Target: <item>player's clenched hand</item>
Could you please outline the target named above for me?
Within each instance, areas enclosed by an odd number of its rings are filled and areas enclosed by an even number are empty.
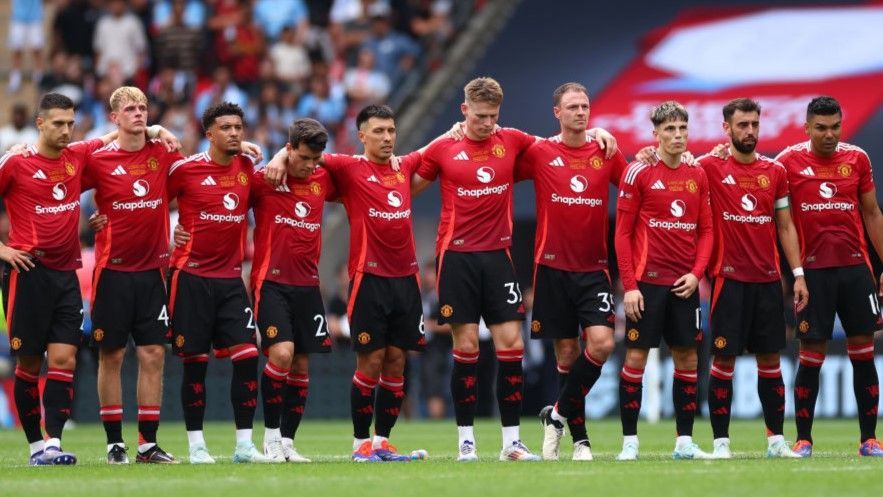
[[[265,172],[265,178],[272,186],[277,186],[285,182],[287,177],[286,170],[287,154],[286,149],[283,148],[271,159],[264,170]]]
[[[710,154],[717,157],[721,159],[726,159],[730,156],[729,144],[723,143],[717,145],[711,150]]]
[[[175,225],[174,233],[173,237],[174,239],[174,243],[176,247],[182,247],[186,245],[190,241],[191,237],[190,233],[185,230],[180,224]]]
[[[241,141],[241,152],[252,156],[256,158],[257,163],[263,162],[263,153],[262,148],[258,145],[254,143],[247,141]]]
[[[158,135],[158,138],[165,147],[168,152],[173,152],[181,149],[182,145],[177,137],[172,133],[164,128],[161,129]]]
[[[639,321],[642,317],[642,313],[644,310],[644,301],[642,293],[638,290],[633,290],[625,292],[623,299],[624,310],[627,318],[633,321]]]
[[[18,250],[5,245],[1,245],[0,248],[0,259],[8,263],[19,271],[28,271],[35,266],[29,253],[24,251]]]
[[[693,166],[699,166],[699,161],[695,158],[691,152],[686,151],[681,154],[681,162]]]
[[[106,225],[108,221],[107,215],[101,214],[96,211],[90,216],[89,221],[89,225],[92,230],[96,232],[101,231]]]
[[[617,142],[614,136],[602,128],[593,128],[586,131],[587,137],[592,137],[599,142],[601,148],[605,150],[605,159],[611,159],[618,150]]]
[[[635,156],[635,160],[642,163],[650,165],[657,163],[659,160],[657,153],[656,147],[652,146],[648,146],[639,150]]]
[[[795,312],[800,312],[807,306],[809,298],[809,294],[805,279],[802,275],[799,277],[795,278],[793,289],[794,297],[794,308]]]
[[[687,273],[679,278],[674,284],[671,290],[672,293],[681,298],[685,299],[691,296],[695,292],[698,287],[699,281],[697,277],[691,273]]]

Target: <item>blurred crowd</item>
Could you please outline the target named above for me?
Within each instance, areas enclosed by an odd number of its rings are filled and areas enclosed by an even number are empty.
[[[315,117],[332,132],[331,152],[354,153],[359,149],[354,127],[355,113],[367,103],[402,101],[408,96],[396,93],[408,78],[419,78],[439,65],[444,49],[474,11],[482,6],[482,0],[56,0],[46,9],[41,0],[13,0],[8,42],[13,60],[7,90],[14,94],[30,81],[40,94],[54,90],[69,96],[78,106],[78,129],[81,137],[99,136],[112,126],[107,117],[107,99],[114,89],[127,83],[145,89],[150,101],[150,119],[181,136],[185,155],[200,150],[202,136],[197,120],[205,108],[221,100],[234,102],[245,108],[250,139],[273,151],[286,142],[288,125],[297,117]]]

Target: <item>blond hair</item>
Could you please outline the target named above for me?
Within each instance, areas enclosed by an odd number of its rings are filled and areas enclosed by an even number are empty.
[[[118,112],[122,103],[126,101],[131,101],[135,103],[147,103],[147,97],[139,88],[131,86],[124,86],[116,89],[111,95],[109,101],[111,111]]]
[[[650,119],[654,126],[658,126],[667,121],[677,120],[679,119],[688,122],[688,113],[686,109],[683,105],[676,101],[670,100],[672,101],[667,101],[653,108],[650,113]]]
[[[503,98],[503,92],[499,83],[491,77],[481,77],[471,80],[464,88],[464,92],[466,103],[487,103],[493,105],[501,105]]]

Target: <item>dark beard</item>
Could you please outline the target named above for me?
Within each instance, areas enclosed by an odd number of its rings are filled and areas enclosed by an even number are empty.
[[[742,142],[733,141],[731,140],[733,147],[739,152],[744,154],[748,154],[753,153],[756,147],[757,142],[750,144],[746,144]]]

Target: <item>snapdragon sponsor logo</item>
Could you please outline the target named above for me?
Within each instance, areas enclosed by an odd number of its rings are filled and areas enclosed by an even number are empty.
[[[735,214],[725,211],[723,213],[723,219],[726,221],[751,224],[763,224],[772,223],[772,217],[767,215]]]
[[[112,204],[112,210],[118,210],[133,211],[143,209],[156,209],[163,204],[163,199],[156,199],[154,200],[140,200],[129,202],[120,202],[114,201]]]
[[[245,218],[244,214],[239,215],[229,214],[219,214],[209,213],[202,211],[199,215],[200,220],[217,222],[222,223],[222,222],[231,223],[240,223],[244,222]]]
[[[65,183],[58,183],[52,187],[52,196],[54,200],[61,201],[66,197],[67,193],[67,189]]]
[[[275,224],[283,224],[295,228],[303,229],[311,232],[315,232],[320,229],[320,223],[311,223],[304,221],[300,219],[295,219],[277,214],[274,219]]]
[[[36,214],[57,214],[72,211],[76,209],[80,204],[80,200],[75,201],[70,203],[57,205],[53,206],[46,206],[36,205],[35,210]]]
[[[494,180],[495,172],[493,168],[486,166],[481,166],[476,171],[476,176],[478,180],[482,183],[487,184]]]
[[[679,218],[683,216],[686,210],[686,204],[681,200],[673,200],[670,207],[670,211],[672,215]]]
[[[586,191],[589,185],[588,180],[584,176],[580,175],[575,175],[571,178],[569,186],[574,193],[581,193]]]
[[[411,214],[411,209],[407,209],[400,211],[392,212],[380,211],[372,207],[368,209],[368,214],[370,218],[379,219],[389,221],[405,219],[409,219]]]
[[[855,204],[851,202],[835,201],[829,201],[837,195],[837,188],[836,184],[828,182],[822,182],[819,186],[819,196],[828,202],[810,203],[805,202],[800,204],[801,211],[805,212],[812,211],[819,212],[835,210],[842,211],[851,211],[855,210]]]
[[[133,193],[138,197],[143,197],[147,195],[149,191],[149,183],[142,179],[140,179],[133,182]]]
[[[652,218],[649,221],[649,227],[654,228],[668,230],[676,230],[693,231],[697,228],[697,224],[679,221],[663,221]]]
[[[301,218],[305,218],[309,215],[311,211],[311,207],[307,202],[299,201],[295,203],[294,209],[294,213],[297,217]]]
[[[509,184],[503,184],[505,185],[492,186],[476,189],[469,189],[461,187],[458,187],[457,191],[457,195],[461,197],[467,197],[478,198],[489,195],[503,195],[509,188]]]
[[[387,196],[387,200],[388,204],[394,208],[398,208],[402,206],[404,202],[404,200],[402,196],[399,192],[395,191],[390,191]]]
[[[752,195],[747,193],[741,197],[741,206],[745,211],[750,212],[754,211],[757,205],[757,199]]]
[[[575,197],[561,196],[553,192],[550,199],[554,203],[560,203],[569,206],[574,206],[579,205],[583,206],[596,207],[603,205],[603,200],[599,198],[591,198]]]

